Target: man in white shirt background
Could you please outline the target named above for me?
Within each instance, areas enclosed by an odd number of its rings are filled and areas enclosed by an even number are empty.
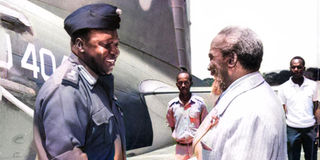
[[[305,62],[303,58],[299,56],[296,56],[291,59],[290,64],[290,70],[292,74],[289,80],[280,86],[278,94],[283,105],[286,115],[287,130],[288,150],[288,156],[289,160],[300,160],[301,146],[302,144],[305,155],[306,160],[317,160],[317,146],[315,146],[316,134],[316,118],[315,114],[318,107],[318,98],[317,83],[314,81],[309,79],[304,76],[305,66]]]

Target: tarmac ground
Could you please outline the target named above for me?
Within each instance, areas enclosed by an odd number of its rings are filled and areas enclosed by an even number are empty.
[[[128,160],[174,160],[175,150],[175,145],[174,145],[160,149],[147,153],[144,154],[131,157],[127,157]]]
[[[129,157],[126,159],[131,160],[174,160],[175,150],[175,145],[173,145],[168,147],[167,147],[157,150],[147,153],[140,155],[138,155],[133,157]],[[301,160],[305,160],[303,150],[301,153]],[[318,147],[318,155],[317,160],[320,160],[320,151]]]

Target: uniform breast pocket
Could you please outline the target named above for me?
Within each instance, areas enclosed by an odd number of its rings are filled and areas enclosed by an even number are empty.
[[[189,114],[190,118],[198,118],[200,115],[200,108],[198,108],[194,107],[196,108],[192,108],[189,110]]]
[[[114,115],[110,112],[104,107],[103,106],[100,110],[92,115],[92,119],[93,123],[91,131],[92,139],[93,140],[101,143],[103,142],[107,144],[111,143],[115,140],[115,136],[114,131],[115,133],[114,122]]]

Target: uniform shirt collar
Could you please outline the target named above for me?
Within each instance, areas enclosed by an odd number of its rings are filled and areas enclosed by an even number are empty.
[[[97,81],[99,77],[95,72],[78,57],[73,53],[71,53],[70,57],[71,61],[72,61],[77,64],[77,66],[79,70],[79,72],[88,83],[89,84],[91,89],[92,89],[97,82]]]
[[[191,92],[191,96],[189,100],[185,105],[189,104],[193,104],[195,101],[194,96]],[[180,99],[178,95],[177,99],[178,98],[177,100],[179,101],[176,101],[182,105],[184,105],[182,101]]]

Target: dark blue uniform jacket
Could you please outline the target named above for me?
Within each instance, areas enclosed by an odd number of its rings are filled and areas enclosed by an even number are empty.
[[[76,56],[73,53],[56,71],[44,84],[40,90],[37,97],[34,118],[34,139],[38,153],[39,159],[66,159],[70,160],[79,158],[82,153],[86,153],[89,160],[109,160],[113,159],[114,153],[114,141],[117,134],[120,135],[123,148],[123,152],[125,155],[125,138],[123,116],[121,111],[115,104],[115,100],[113,94],[113,75],[108,75],[98,78],[88,72],[88,71]]]

